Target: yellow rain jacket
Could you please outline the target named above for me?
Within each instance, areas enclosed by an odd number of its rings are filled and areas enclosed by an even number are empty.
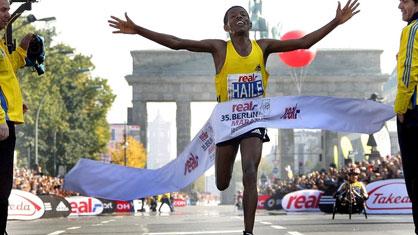
[[[4,40],[0,40],[0,104],[0,124],[6,123],[6,120],[19,124],[24,122],[23,113],[23,103],[21,91],[18,80],[16,76],[16,70],[24,66],[25,64],[26,51],[19,46],[13,53],[9,54],[7,47],[5,44]]]
[[[400,114],[405,114],[408,108],[411,109],[415,107],[417,103],[418,99],[417,95],[418,73],[418,36],[417,32],[418,28],[418,20],[415,20],[410,23],[402,30],[400,46],[397,58],[397,66],[398,88],[394,109],[395,113]]]

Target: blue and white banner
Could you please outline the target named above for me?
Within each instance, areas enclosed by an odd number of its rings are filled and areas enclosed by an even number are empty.
[[[80,160],[76,165],[65,177],[64,189],[77,192],[85,195],[113,200],[130,200],[163,193],[178,191],[193,182],[214,164],[215,152],[215,144],[232,138],[258,127],[312,129],[323,129],[338,132],[373,133],[381,129],[386,121],[394,117],[393,107],[383,104],[368,100],[363,100],[331,97],[309,96],[287,96],[255,99],[238,100],[217,104],[210,118],[181,154],[177,158],[161,168],[155,170],[131,168],[84,159]]]

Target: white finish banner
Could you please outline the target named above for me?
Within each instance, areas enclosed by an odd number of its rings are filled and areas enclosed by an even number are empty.
[[[236,100],[229,102],[217,104],[211,116],[212,125],[215,129],[215,135],[216,143],[224,141],[258,127],[280,128],[287,129],[320,129],[338,132],[361,133],[371,134],[380,130],[386,121],[394,117],[393,107],[373,101],[343,98],[316,96],[285,96],[281,97],[273,97],[258,99]]]
[[[213,136],[213,130],[208,122],[199,133],[178,157],[161,168],[152,170],[127,167],[95,161],[87,159],[81,159],[65,177],[64,182],[64,189],[80,193],[83,195],[113,200],[118,200],[127,201],[169,192],[176,192],[185,187],[193,182],[214,164],[215,148],[215,144]]]
[[[215,150],[215,144],[232,138],[258,127],[282,128],[321,129],[340,132],[373,133],[381,129],[385,122],[394,117],[393,107],[373,101],[331,97],[309,96],[305,97],[293,96],[238,100],[217,104],[209,120],[177,158],[161,168],[154,170],[131,168],[84,159],[80,160],[76,165],[65,177],[64,189],[77,192],[85,195],[113,200],[130,200],[163,193],[178,191],[193,182],[214,164]]]

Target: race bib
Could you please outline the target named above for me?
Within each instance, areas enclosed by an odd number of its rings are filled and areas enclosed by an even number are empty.
[[[258,97],[263,95],[264,93],[262,74],[259,72],[253,72],[255,73],[243,74],[228,74],[228,96],[229,100],[235,99],[252,98]]]

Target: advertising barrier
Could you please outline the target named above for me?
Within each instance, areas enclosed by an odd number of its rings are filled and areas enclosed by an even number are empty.
[[[265,201],[264,206],[266,210],[278,210],[282,209],[282,204],[281,204],[283,197],[283,195],[273,195]]]
[[[103,203],[98,199],[91,197],[78,196],[74,196],[72,197],[67,197],[66,200],[70,203],[71,207],[71,212],[70,216],[77,215],[98,215],[102,213],[103,211]]]
[[[369,194],[369,198],[366,202],[366,210],[368,214],[412,214],[412,205],[407,193],[404,179],[391,179],[389,180],[384,180],[373,182],[367,185],[366,188]]]
[[[333,207],[336,200],[333,195],[322,195],[320,199],[319,206],[320,211],[323,212],[328,213],[332,213],[333,211]]]
[[[103,209],[102,214],[110,214],[115,212],[115,210],[116,206],[114,201],[100,198],[97,198],[102,202],[103,206]]]
[[[45,210],[45,212],[41,218],[50,218],[63,217],[67,217],[71,212],[71,206],[68,201],[64,198],[56,195],[40,195],[39,197],[43,202]]]
[[[257,209],[265,209],[265,204],[266,200],[271,196],[267,195],[259,195],[258,198]]]
[[[133,210],[136,214],[136,212],[140,212],[140,211],[142,207],[142,201],[138,199],[136,199],[132,201],[133,206]],[[145,204],[146,204],[144,200],[144,210],[145,208]]]
[[[132,201],[115,201],[116,209],[115,207],[115,212],[118,213],[127,213],[134,212],[134,208],[133,203]]]
[[[288,212],[319,212],[319,203],[321,196],[324,192],[320,190],[300,190],[285,195],[283,198],[281,203],[284,210]]]
[[[20,190],[13,189],[9,198],[8,219],[13,220],[31,220],[38,219],[42,217],[45,211],[44,203],[42,201],[39,197],[31,193]]]
[[[174,207],[185,207],[187,205],[186,200],[182,199],[174,199],[173,203],[172,201]]]

